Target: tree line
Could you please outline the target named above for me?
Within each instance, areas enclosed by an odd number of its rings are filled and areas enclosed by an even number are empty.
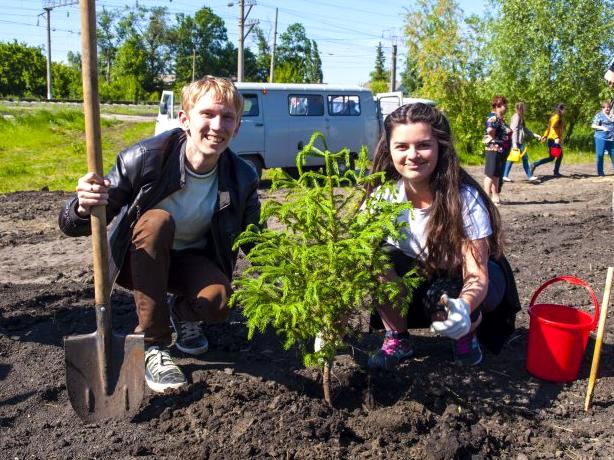
[[[572,146],[575,140],[582,149],[592,148],[592,132],[586,130],[585,140],[574,134],[578,125],[586,126],[599,109],[599,100],[613,98],[603,79],[608,62],[614,52],[614,1],[607,0],[489,0],[487,12],[482,16],[464,17],[455,0],[417,0],[405,17],[405,34],[408,52],[401,80],[405,93],[433,99],[446,112],[454,130],[457,145],[463,152],[479,155],[485,120],[493,95],[505,95],[509,101],[508,112],[513,113],[514,102],[523,101],[527,106],[526,116],[535,131],[541,132],[556,102],[566,103],[565,121],[567,146]]]
[[[230,77],[236,76],[237,62],[237,48],[229,39],[224,21],[207,6],[197,11],[193,16],[180,13],[171,18],[166,7],[137,6],[111,10],[103,8],[97,17],[97,37],[100,96],[102,100],[121,100],[137,102],[158,100],[162,89],[178,89],[195,78],[208,74]],[[46,94],[46,60],[41,47],[33,47],[15,41],[0,43],[0,96],[33,97],[43,98]],[[275,52],[275,82],[321,83],[323,79],[322,66],[317,43],[309,39],[302,24],[294,22],[281,34]],[[53,98],[76,99],[82,98],[80,54],[69,52],[67,57],[68,63],[52,62]],[[256,52],[245,47],[244,58],[245,81],[268,82],[271,59],[271,47],[262,30],[257,27],[253,29]]]
[[[614,0],[489,0],[485,14],[465,17],[455,0],[416,0],[413,7],[407,8],[404,20],[404,39],[408,47],[399,81],[405,94],[433,99],[446,113],[453,127],[458,147],[468,154],[480,154],[484,119],[494,95],[501,94],[508,98],[511,112],[516,101],[525,101],[527,119],[538,121],[542,126],[532,126],[537,132],[543,127],[555,103],[564,101],[566,108],[567,138],[573,140],[577,124],[586,124],[599,108],[599,100],[613,96],[601,80],[607,63],[614,50]],[[232,77],[236,74],[237,47],[228,39],[225,22],[206,6],[192,15],[178,14],[171,18],[166,8],[137,6],[114,10],[103,9],[98,15],[98,44],[101,100],[158,101],[161,89],[178,89],[194,77],[209,74]],[[46,93],[46,62],[41,49],[14,42],[0,43],[0,95],[43,97]],[[281,33],[275,56],[275,82],[317,83],[324,81],[317,41],[309,39],[303,26],[296,22]],[[81,99],[80,55],[69,52],[67,64],[54,62],[52,66],[53,93],[56,98]],[[267,82],[271,59],[271,47],[262,29],[253,29],[255,50],[245,49],[245,81]],[[387,91],[390,77],[381,43],[375,49],[375,65],[366,84],[375,92]]]

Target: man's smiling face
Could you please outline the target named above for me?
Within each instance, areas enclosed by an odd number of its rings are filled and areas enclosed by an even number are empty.
[[[219,156],[226,148],[238,130],[239,124],[239,118],[233,106],[224,104],[213,92],[206,92],[189,111],[180,113],[180,119],[181,125],[186,132],[188,140],[187,148],[194,154]]]

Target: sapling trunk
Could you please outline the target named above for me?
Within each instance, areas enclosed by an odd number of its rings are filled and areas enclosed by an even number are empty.
[[[330,385],[331,371],[331,363],[328,361],[326,361],[323,368],[323,389],[324,399],[327,404],[332,407],[331,389]]]

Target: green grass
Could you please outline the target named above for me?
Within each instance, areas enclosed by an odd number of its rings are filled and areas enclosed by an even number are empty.
[[[20,110],[19,108],[0,106],[0,113],[5,116],[0,118],[0,193],[29,190],[39,190],[44,187],[54,190],[74,190],[77,179],[87,171],[84,123],[82,111],[77,109],[31,110]],[[122,149],[143,138],[153,135],[154,123],[133,123],[101,119],[104,170],[108,171],[114,162],[116,154]]]

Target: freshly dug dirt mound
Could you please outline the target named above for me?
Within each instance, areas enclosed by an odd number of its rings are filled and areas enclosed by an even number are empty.
[[[83,424],[70,408],[65,385],[63,336],[91,332],[95,326],[89,238],[64,238],[57,228],[56,215],[67,193],[29,192],[0,196],[0,434],[3,458],[185,458],[240,459],[251,458],[324,459],[585,458],[613,458],[614,335],[611,318],[608,322],[593,406],[587,413],[583,407],[594,341],[591,337],[578,380],[565,384],[548,383],[532,377],[525,369],[528,323],[527,306],[533,293],[544,281],[558,275],[573,274],[590,283],[601,302],[607,266],[614,265],[614,230],[611,206],[613,177],[596,178],[593,165],[566,166],[563,178],[544,177],[540,184],[527,183],[516,166],[511,184],[505,184],[501,211],[508,242],[507,255],[514,269],[523,307],[517,318],[517,330],[500,355],[486,354],[483,364],[470,370],[452,364],[450,343],[425,331],[414,331],[417,355],[394,373],[367,374],[364,368],[366,357],[382,340],[375,334],[360,333],[335,362],[333,380],[334,409],[322,403],[319,372],[303,368],[295,350],[284,351],[277,336],[270,332],[247,341],[244,321],[238,309],[227,323],[206,328],[212,349],[200,360],[175,352],[191,383],[186,389],[161,396],[148,391],[139,412],[133,420]],[[591,312],[590,298],[582,288],[557,283],[545,291],[539,301],[571,305]],[[116,330],[131,331],[136,322],[131,294],[120,289],[113,294],[113,323]],[[470,170],[481,180],[480,168]],[[246,265],[241,259],[238,271]]]

